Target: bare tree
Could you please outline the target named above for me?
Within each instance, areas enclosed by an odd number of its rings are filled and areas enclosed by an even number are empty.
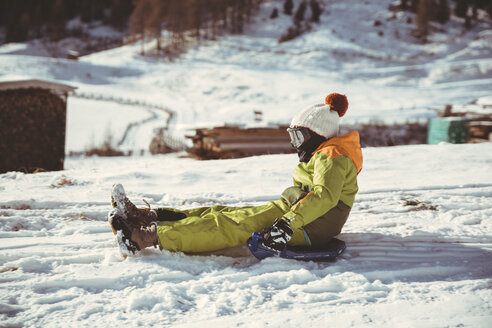
[[[227,31],[233,33],[242,33],[244,24],[258,7],[261,0],[138,0],[131,17],[131,31],[133,35],[142,39],[142,53],[144,53],[144,44],[149,36],[155,38],[157,42],[157,49],[161,50],[161,37],[163,28],[167,31],[166,48],[171,55],[178,53],[192,37],[199,42],[202,38],[215,39],[219,34]]]
[[[161,50],[161,41],[163,25],[167,11],[167,6],[168,2],[160,0],[150,0],[150,5],[152,9],[148,19],[146,20],[145,25],[146,32],[150,37],[155,38],[157,51],[160,52]]]
[[[136,6],[130,18],[130,30],[132,35],[136,35],[140,36],[141,40],[141,53],[145,54],[144,46],[146,39],[147,25],[147,21],[148,17],[152,14],[152,0],[139,0],[136,4]]]
[[[419,0],[417,10],[416,22],[417,26],[417,32],[419,37],[425,42],[427,37],[429,33],[429,22],[432,16],[433,8],[434,8],[434,4],[433,0]]]

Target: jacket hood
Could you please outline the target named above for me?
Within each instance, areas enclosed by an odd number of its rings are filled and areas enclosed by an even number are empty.
[[[359,174],[362,169],[363,159],[360,143],[360,137],[358,131],[351,131],[347,133],[340,136],[334,137],[322,143],[313,153],[313,155],[318,152],[324,153],[331,158],[335,158],[344,155],[350,158],[354,164]]]

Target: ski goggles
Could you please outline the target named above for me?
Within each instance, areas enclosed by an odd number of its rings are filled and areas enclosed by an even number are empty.
[[[290,127],[286,129],[289,134],[292,147],[298,148],[305,144],[311,137],[311,133],[310,135],[308,128],[298,127],[294,127],[292,128]]]

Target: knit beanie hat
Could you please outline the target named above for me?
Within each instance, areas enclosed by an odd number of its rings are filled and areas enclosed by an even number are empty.
[[[325,99],[325,104],[318,104],[312,105],[304,109],[293,118],[290,125],[291,128],[298,127],[305,127],[319,135],[328,139],[337,135],[339,128],[339,118],[345,114],[348,108],[348,102],[346,96],[336,93],[330,93]]]

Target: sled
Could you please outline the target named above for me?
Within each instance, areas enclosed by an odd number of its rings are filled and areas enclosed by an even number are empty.
[[[281,251],[280,252],[267,247],[261,242],[264,234],[256,232],[248,239],[247,244],[248,247],[251,252],[256,258],[261,260],[270,257],[278,257],[303,261],[330,262],[334,261],[339,255],[341,255],[346,248],[345,242],[336,238],[334,238],[326,245],[318,247],[288,246]]]

